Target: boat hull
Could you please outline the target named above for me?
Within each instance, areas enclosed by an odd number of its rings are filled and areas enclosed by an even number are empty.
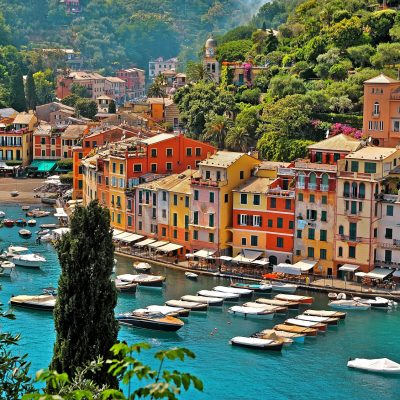
[[[297,286],[288,286],[272,285],[272,291],[284,293],[289,294],[295,293],[297,289]]]
[[[184,325],[167,323],[160,322],[156,320],[150,320],[138,318],[119,316],[117,319],[119,323],[125,325],[139,328],[155,330],[163,331],[168,332],[175,332],[179,330]]]
[[[247,348],[260,350],[267,351],[281,351],[283,346],[283,343],[267,345],[262,346],[252,345],[248,343],[239,342],[232,340],[230,341],[231,345],[241,347]]]
[[[136,293],[137,287],[138,286],[137,284],[119,285],[116,284],[116,288],[118,292],[125,293]]]
[[[12,258],[12,261],[16,266],[21,267],[35,269],[40,269],[43,263],[44,262],[38,261],[28,261],[17,259]]]
[[[248,289],[258,293],[271,293],[272,291],[272,287],[268,285],[247,284],[241,283],[235,283],[230,285],[231,287],[241,289]]]
[[[13,307],[23,308],[28,309],[46,311],[53,311],[54,309],[54,305],[50,305],[33,303],[26,302],[24,303],[19,302],[15,302],[11,300],[10,303]]]
[[[243,317],[246,319],[262,319],[269,320],[273,319],[274,315],[274,313],[269,313],[261,314],[263,313],[258,314],[254,314],[241,312],[230,310],[228,312],[233,315]]]

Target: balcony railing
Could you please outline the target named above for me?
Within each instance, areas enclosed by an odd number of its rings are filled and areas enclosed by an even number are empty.
[[[297,182],[296,188],[297,187],[299,189],[305,189],[305,183]]]
[[[191,180],[191,184],[194,185],[210,187],[218,187],[225,186],[227,183],[227,181],[217,181],[209,179],[193,178]]]
[[[308,189],[311,190],[316,190],[317,188],[317,184],[315,183],[308,183]]]
[[[271,188],[266,191],[266,194],[272,196],[280,197],[284,197],[289,198],[287,197],[294,198],[295,196],[295,192],[290,190],[284,190],[280,188]]]
[[[295,176],[295,174],[294,170],[290,168],[278,167],[278,175],[284,175]]]
[[[352,210],[348,209],[350,210],[345,210],[345,214],[349,216],[355,216],[353,217],[359,216],[363,212],[359,210]]]
[[[398,239],[393,239],[392,242],[380,242],[378,243],[379,247],[383,248],[396,249],[400,249],[400,240]]]
[[[343,192],[343,197],[348,198],[357,199],[361,200],[365,199],[365,195],[363,194],[358,194],[347,192]]]
[[[337,170],[337,165],[333,165],[320,163],[313,163],[298,161],[300,162],[295,162],[295,168],[298,169],[314,170],[332,172],[336,172]]]
[[[372,112],[372,118],[379,118],[380,116],[380,112]]]
[[[320,190],[326,192],[329,190],[329,185],[321,184],[320,186]]]

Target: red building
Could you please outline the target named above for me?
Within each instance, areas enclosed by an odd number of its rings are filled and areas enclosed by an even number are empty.
[[[116,76],[121,79],[125,81],[126,85],[126,94],[129,99],[139,98],[145,96],[145,72],[144,70],[132,67],[133,68],[117,70]]]

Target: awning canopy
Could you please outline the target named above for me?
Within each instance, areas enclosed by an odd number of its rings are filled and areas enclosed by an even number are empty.
[[[283,273],[293,275],[301,275],[301,268],[295,266],[291,264],[284,263],[280,263],[280,264],[274,266],[273,268],[273,272],[278,273]]]
[[[65,212],[63,208],[56,208],[56,213],[53,215],[56,217],[63,218],[67,218],[68,216]]]
[[[122,232],[120,233],[115,235],[114,233],[113,238],[115,240],[121,240],[131,235],[131,233],[127,232]]]
[[[357,272],[356,271],[355,276],[360,277],[365,277],[367,274],[364,272]]]
[[[344,264],[338,269],[341,271],[349,272],[353,272],[360,268],[359,267],[358,265],[348,264]]]
[[[183,247],[183,246],[176,244],[170,243],[163,246],[157,248],[157,251],[161,251],[166,253],[169,252],[177,250]]]
[[[136,245],[134,246],[142,247],[146,246],[154,242],[156,242],[156,240],[154,239],[146,239],[142,241],[134,244]]]
[[[158,248],[165,245],[169,243],[170,242],[164,241],[156,241],[151,243],[150,242],[149,247],[154,248]]]
[[[393,277],[400,277],[400,270],[395,270],[393,274]]]
[[[394,270],[382,268],[375,268],[375,269],[367,273],[366,276],[367,277],[375,279],[382,279],[382,280],[393,272]]]
[[[229,256],[225,256],[223,255],[219,257],[220,260],[227,261],[232,261],[233,258]]]
[[[120,240],[126,243],[131,243],[138,240],[143,238],[144,236],[142,235],[130,233],[129,235],[117,240]]]
[[[310,270],[316,266],[318,262],[319,261],[313,260],[302,260],[292,265],[295,267],[296,267],[300,268],[302,272],[306,272]]]
[[[70,228],[64,227],[60,228],[58,228],[53,230],[52,232],[60,236],[62,236],[67,233],[70,232]]]
[[[254,264],[264,266],[269,264],[269,261],[268,260],[264,258],[265,259],[255,260],[251,263]]]
[[[235,257],[234,257],[232,261],[242,263],[251,263],[263,254],[263,252],[262,251],[248,250],[244,249],[242,254],[240,254]]]
[[[56,167],[57,161],[51,160],[33,160],[31,164],[28,167],[28,168],[37,170],[37,172],[49,172],[53,170]]]
[[[195,257],[202,258],[207,258],[215,254],[216,250],[207,249],[203,249],[198,251],[193,254]]]

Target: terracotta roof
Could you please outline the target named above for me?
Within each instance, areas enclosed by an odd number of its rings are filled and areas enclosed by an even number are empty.
[[[15,118],[13,122],[15,124],[23,124],[27,125],[31,122],[32,118],[35,118],[34,114],[24,113],[19,113]]]
[[[238,160],[243,156],[246,154],[244,153],[224,151],[218,151],[205,160],[199,163],[201,164],[198,165],[205,166],[209,166],[222,167],[227,168]]]
[[[118,83],[125,83],[125,81],[124,80],[119,78],[120,77],[106,77],[106,81],[107,80],[111,82]]]
[[[169,190],[173,188],[185,180],[189,180],[187,178],[191,176],[191,170],[187,170],[179,174],[175,174],[171,175],[158,179],[148,182],[137,185],[138,188],[152,190],[158,190],[156,189],[165,190]]]
[[[261,170],[265,170],[276,169],[279,167],[287,168],[290,164],[289,162],[284,162],[266,161],[262,161],[259,166],[258,168]]]
[[[396,83],[400,83],[400,81],[394,79],[389,77],[382,73],[382,74],[379,75],[375,77],[365,81],[364,83],[371,84],[379,84]]]
[[[145,144],[150,145],[174,138],[175,136],[174,134],[166,133],[161,133],[152,137],[141,140],[141,143]]]
[[[18,112],[15,109],[11,108],[3,108],[1,109],[0,110],[0,116],[3,117],[9,117],[13,115]]]
[[[78,138],[82,137],[84,132],[87,128],[87,126],[85,125],[69,125],[66,129],[62,134],[61,136],[64,138]]]
[[[274,179],[254,177],[249,179],[245,182],[239,186],[232,190],[236,192],[257,193],[260,194],[265,192],[269,187],[269,186],[275,179]]]
[[[319,142],[313,144],[307,147],[310,150],[322,150],[341,151],[345,151],[352,152],[357,150],[361,145],[361,141],[352,137],[343,134],[339,134],[328,138]]]
[[[163,104],[166,106],[170,106],[168,105],[174,104],[173,100],[169,98],[163,98],[165,99],[159,98],[148,98],[147,101],[148,104]]]
[[[398,151],[400,155],[400,150],[393,148],[385,148],[381,147],[367,146],[353,153],[347,155],[345,159],[352,159],[375,160],[384,160],[392,155]]]

